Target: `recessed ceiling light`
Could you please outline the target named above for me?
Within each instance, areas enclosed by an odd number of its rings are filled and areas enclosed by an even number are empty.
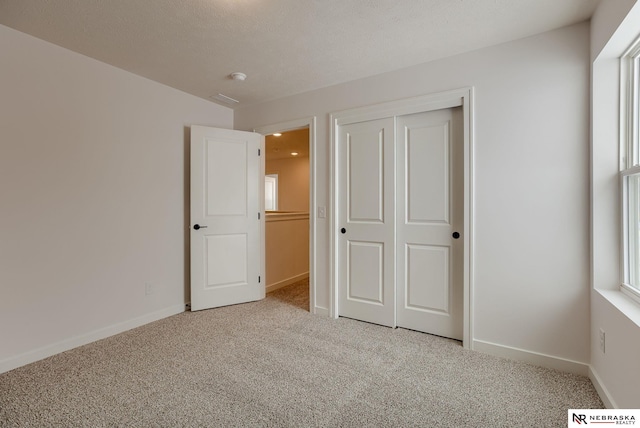
[[[276,137],[279,137],[283,134],[279,133],[273,133],[272,135]]]
[[[291,152],[292,157],[293,156],[296,156],[300,153],[296,152]]]

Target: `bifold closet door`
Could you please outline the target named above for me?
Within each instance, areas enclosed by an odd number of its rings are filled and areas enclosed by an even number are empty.
[[[345,125],[339,127],[338,154],[338,171],[340,187],[338,223],[339,279],[339,315],[391,327],[395,327],[395,292],[394,288],[395,274],[395,208],[394,199],[395,185],[394,118],[388,118]]]
[[[397,326],[462,340],[463,335],[463,229],[463,172],[464,164],[462,122],[462,108],[453,108],[397,117],[396,151],[397,163],[396,270]]]

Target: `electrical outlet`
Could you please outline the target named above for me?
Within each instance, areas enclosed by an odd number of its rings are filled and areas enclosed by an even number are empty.
[[[155,290],[155,288],[153,284],[151,283],[145,283],[145,295],[149,295],[154,294]]]
[[[322,206],[319,206],[318,209],[318,218],[325,218],[326,216],[326,207]]]
[[[600,349],[602,353],[605,353],[605,348],[606,350],[605,343],[605,331],[602,329],[600,329],[599,332],[599,343]]]

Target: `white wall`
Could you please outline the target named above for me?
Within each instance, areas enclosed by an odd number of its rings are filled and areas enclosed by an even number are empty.
[[[619,168],[620,84],[619,58],[632,41],[640,35],[640,30],[637,24],[640,20],[640,4],[635,0],[602,1],[592,19],[591,39],[593,64],[592,77],[591,229],[592,267],[591,320],[591,378],[609,407],[630,408],[640,408],[640,306],[630,300],[619,291],[620,279],[620,225],[618,172]],[[600,348],[599,335],[602,328],[606,335],[604,354]]]
[[[182,311],[188,291],[186,287],[187,194],[188,125],[196,123],[228,128],[234,127],[232,111],[4,27],[0,26],[0,253],[0,372],[45,356],[148,321]],[[145,296],[145,282],[153,283],[155,294]]]
[[[393,72],[236,110],[234,120],[237,129],[250,130],[257,127],[310,116],[317,116],[317,206],[329,206],[329,113],[346,109],[469,86],[475,86],[475,237],[473,285],[473,321],[475,345],[485,351],[522,358],[585,372],[589,357],[588,171],[589,75],[589,24],[584,23],[533,37]],[[318,260],[316,305],[321,308],[329,307],[329,212],[326,219],[317,219],[318,233],[316,244]]]

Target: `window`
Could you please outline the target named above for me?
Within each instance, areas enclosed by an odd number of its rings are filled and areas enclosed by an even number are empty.
[[[265,211],[278,211],[278,174],[271,174],[269,175],[265,175]]]
[[[631,296],[640,300],[640,141],[639,137],[640,125],[640,38],[629,49],[621,58],[621,133],[621,152],[620,173],[622,193],[622,199],[624,258],[622,290]]]

